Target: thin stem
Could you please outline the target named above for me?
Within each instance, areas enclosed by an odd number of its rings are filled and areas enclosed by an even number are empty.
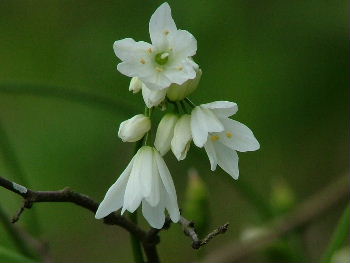
[[[332,257],[337,250],[340,249],[344,242],[348,237],[349,232],[350,220],[350,211],[349,204],[345,209],[332,236],[331,240],[324,254],[321,262],[324,263],[330,263],[332,258]]]
[[[133,254],[134,259],[135,263],[143,263],[144,261],[144,259],[140,241],[139,240],[137,237],[131,234],[131,243]],[[130,220],[136,225],[138,224],[137,211],[134,211],[134,213],[130,213],[129,216]]]
[[[184,100],[185,101],[191,106],[191,108],[197,107],[196,106],[190,99],[186,97]]]
[[[8,167],[11,171],[15,179],[19,181],[20,183],[30,187],[26,174],[22,168],[22,166],[21,166],[15,150],[5,129],[0,120],[0,150],[3,154],[4,160]],[[33,226],[33,229],[36,234],[38,234],[41,232],[41,228],[39,220],[36,212],[35,209],[34,209],[30,219]]]
[[[181,101],[180,102],[181,107],[184,112],[184,113],[188,114],[188,112],[185,104],[183,100]]]

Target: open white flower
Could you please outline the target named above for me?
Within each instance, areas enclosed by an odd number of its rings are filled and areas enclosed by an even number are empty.
[[[98,219],[104,218],[111,213],[122,208],[121,215],[127,210],[132,213],[142,204],[142,212],[145,218],[152,227],[159,229],[164,225],[165,219],[164,209],[167,209],[170,217],[173,222],[178,222],[180,216],[175,188],[169,171],[164,161],[156,149],[148,146],[143,146],[138,151],[116,182],[109,188],[103,200],[99,206],[95,216]]]
[[[224,126],[222,120],[227,118],[233,115],[238,111],[238,107],[236,103],[225,101],[218,101],[210,103],[203,104],[194,108],[191,113],[191,128],[194,144],[199,147],[203,147],[207,140],[209,132],[220,132],[224,131]]]
[[[122,140],[124,142],[135,142],[139,140],[150,130],[151,126],[151,121],[149,117],[147,117],[143,114],[139,114],[127,120],[122,122],[119,127],[118,134],[118,135]]]
[[[139,77],[142,82],[150,89],[163,89],[169,87],[171,83],[181,84],[188,80],[196,78],[196,70],[199,66],[190,58],[195,55],[197,48],[197,42],[193,35],[184,30],[178,30],[171,15],[171,10],[168,3],[163,3],[154,13],[151,18],[149,24],[149,31],[152,44],[141,41],[137,42],[129,37],[115,42],[113,46],[116,56],[123,61],[117,65],[117,69],[123,74],[130,77]]]
[[[191,130],[194,142],[199,147],[204,146],[205,149],[211,164],[211,170],[214,171],[218,165],[226,172],[231,175],[234,179],[238,179],[239,175],[238,162],[238,156],[236,151],[244,152],[249,151],[254,151],[260,148],[259,142],[258,142],[249,128],[240,122],[227,118],[236,113],[238,109],[237,105],[235,103],[224,101],[218,101],[211,103],[205,104],[195,107],[191,115]]]

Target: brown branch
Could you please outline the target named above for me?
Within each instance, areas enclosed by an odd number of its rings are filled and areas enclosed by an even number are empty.
[[[224,224],[224,225],[219,227],[208,234],[204,239],[200,239],[197,234],[195,230],[195,226],[194,222],[188,220],[182,216],[181,215],[179,223],[182,225],[185,234],[191,238],[192,240],[192,248],[194,249],[198,249],[205,245],[212,239],[216,236],[220,234],[224,234],[228,229],[229,225],[229,223]]]
[[[24,204],[14,218],[14,221],[17,221],[24,210],[30,208],[34,203],[47,202],[63,202],[72,203],[89,210],[94,213],[96,212],[99,204],[86,195],[73,191],[68,188],[56,191],[34,191],[4,178],[0,176],[0,186],[7,189],[12,192],[17,194],[24,198]],[[117,214],[118,213],[113,213],[104,218],[104,223],[110,225],[117,225],[125,229],[139,239],[142,243],[149,262],[155,263],[159,262],[159,259],[156,246],[159,242],[155,242],[155,238],[156,234],[151,236],[138,226],[125,217]]]
[[[349,187],[348,189],[349,181],[348,176],[344,176],[339,178],[336,182],[326,187],[308,199],[287,215],[271,222],[271,226],[265,233],[258,236],[245,242],[238,241],[230,243],[209,254],[202,262],[237,262],[250,255],[266,247],[282,236],[297,228],[307,224],[317,217],[321,215],[333,206],[346,198],[349,198]]]

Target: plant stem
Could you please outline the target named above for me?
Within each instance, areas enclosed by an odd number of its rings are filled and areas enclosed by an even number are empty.
[[[186,97],[184,100],[191,106],[191,108],[197,107],[196,106],[190,99]]]
[[[134,259],[135,263],[143,263],[144,261],[143,254],[140,241],[139,240],[136,236],[132,235],[131,236],[131,243],[133,254]],[[130,213],[129,216],[130,220],[135,224],[137,225],[138,221],[137,216],[137,211],[134,211],[134,213]]]
[[[345,209],[332,236],[332,237],[324,254],[321,261],[323,263],[330,263],[332,258],[332,257],[337,250],[340,249],[344,242],[348,237],[349,232],[350,220],[350,211],[349,204]]]

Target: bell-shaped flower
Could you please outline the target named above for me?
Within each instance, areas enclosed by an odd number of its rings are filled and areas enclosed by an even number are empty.
[[[223,119],[226,119],[236,113],[238,109],[238,107],[236,103],[225,101],[218,101],[210,103],[203,104],[194,108],[191,113],[191,128],[194,144],[199,147],[203,147],[206,142],[208,138],[208,134],[214,132],[220,132],[224,131],[224,126],[222,122]]]
[[[150,130],[151,126],[151,121],[149,117],[147,117],[143,114],[139,114],[121,123],[119,128],[118,135],[122,140],[124,142],[135,142],[143,138],[144,135]]]
[[[95,216],[98,219],[104,218],[111,213],[122,208],[121,215],[127,210],[132,213],[142,204],[142,212],[144,217],[152,227],[159,229],[163,227],[165,220],[165,208],[168,212],[170,217],[173,222],[178,222],[180,216],[174,184],[169,171],[163,159],[155,148],[147,146],[143,146],[138,151],[116,182],[109,188],[103,200],[99,206]]]
[[[195,55],[197,48],[197,42],[193,35],[184,30],[178,30],[171,15],[171,10],[168,3],[163,3],[154,13],[151,17],[149,24],[149,31],[152,44],[141,41],[137,42],[129,37],[115,42],[113,46],[116,56],[123,61],[117,65],[117,69],[123,74],[130,77],[139,77],[144,84],[150,89],[156,89],[160,90],[169,87],[173,82],[180,85],[189,79],[194,79],[196,76],[196,70],[199,66],[190,58]]]
[[[177,124],[178,116],[176,115],[171,113],[167,113],[169,114],[164,115],[159,124],[157,130],[154,144],[156,148],[160,153],[163,156],[170,150],[171,146],[171,142],[173,138],[174,130],[176,122]]]
[[[187,97],[197,89],[200,80],[202,75],[202,73],[201,69],[197,69],[196,78],[187,80],[186,82],[180,85],[176,84],[171,84],[166,93],[167,97],[172,101],[180,101]]]
[[[172,139],[171,142],[171,149],[175,156],[179,161],[185,159],[188,151],[190,147],[190,144],[192,140],[191,125],[190,126],[191,120],[191,116],[187,114],[183,114],[176,123],[174,130],[174,134]]]

